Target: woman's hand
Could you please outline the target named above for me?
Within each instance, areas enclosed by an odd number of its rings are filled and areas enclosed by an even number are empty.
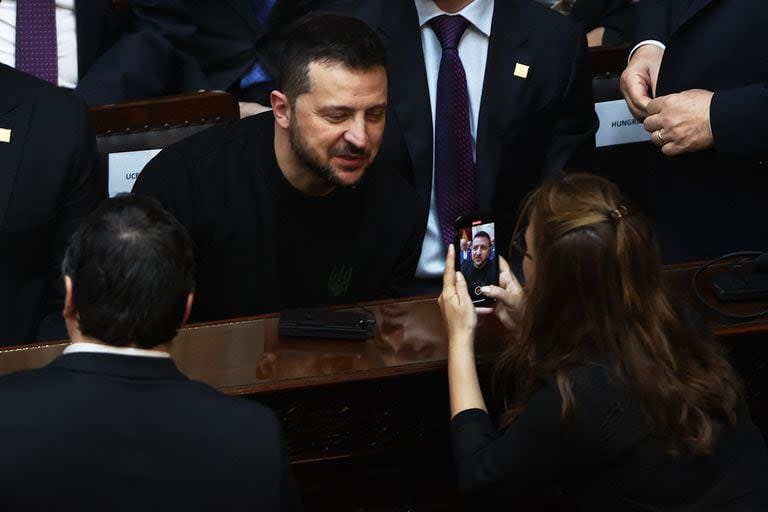
[[[511,270],[506,260],[500,256],[499,261],[500,270],[499,281],[500,286],[491,285],[482,287],[481,292],[486,296],[497,300],[495,308],[478,308],[478,314],[482,315],[492,313],[496,314],[503,325],[508,329],[513,329],[516,325],[523,299],[523,291],[521,286]]]
[[[463,275],[455,270],[455,251],[453,245],[449,245],[447,254],[442,292],[438,300],[441,309],[449,339],[448,364],[449,397],[452,417],[464,410],[477,408],[487,410],[480,387],[475,364],[473,343],[477,319],[477,313],[469,295],[467,285]]]
[[[452,243],[448,248],[443,279],[443,289],[438,301],[443,317],[450,343],[472,343],[474,339],[474,334],[477,323],[477,313],[469,295],[467,285],[463,275],[455,270],[455,251]]]

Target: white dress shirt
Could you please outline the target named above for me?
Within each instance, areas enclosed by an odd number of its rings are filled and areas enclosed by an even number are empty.
[[[158,358],[171,358],[170,354],[164,351],[129,347],[119,347],[95,343],[85,342],[77,342],[69,344],[64,350],[62,354],[83,353],[90,353],[113,354],[131,356],[136,356]]]
[[[74,88],[78,81],[78,70],[76,24],[74,0],[56,0],[57,51],[58,55],[58,85],[62,87]],[[15,68],[16,15],[16,0],[0,0],[0,62]]]
[[[469,101],[470,129],[473,141],[473,153],[475,152],[477,127],[493,16],[494,0],[475,0],[457,13],[469,20],[470,24],[457,46],[466,75]],[[442,54],[442,49],[439,41],[428,21],[437,16],[450,13],[443,12],[432,0],[414,0],[419,20],[431,106],[433,135],[434,130],[438,73]],[[430,278],[439,276],[443,273],[446,252],[440,232],[435,191],[433,185],[431,195],[428,223],[416,274],[420,278]],[[432,172],[434,184],[434,157]],[[433,156],[434,154],[434,135],[433,137]]]

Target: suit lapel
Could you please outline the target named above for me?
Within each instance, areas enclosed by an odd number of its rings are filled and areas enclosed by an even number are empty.
[[[390,76],[399,78],[389,82],[389,100],[406,144],[414,170],[418,174],[413,178],[419,190],[430,186],[432,163],[432,123],[430,101],[418,17],[412,0],[400,0],[382,9],[382,18],[379,24],[379,29],[388,51],[389,58]]]
[[[0,228],[4,225],[5,218],[8,211],[10,198],[18,169],[20,164],[31,116],[35,106],[34,101],[24,101],[23,92],[14,86],[8,87],[8,84],[19,82],[5,75],[10,74],[3,65],[0,65],[0,81],[2,92],[0,96],[0,128],[10,130],[10,142],[0,142]]]
[[[528,39],[530,27],[525,24],[525,20],[530,18],[523,13],[524,5],[518,0],[495,1],[491,34],[489,43],[477,131],[476,157],[477,165],[477,200],[479,209],[487,209],[491,206],[498,170],[503,141],[503,131],[508,120],[514,118],[520,109],[519,97],[530,80],[524,80],[514,75],[516,63],[526,64],[535,69],[530,55],[518,48]]]

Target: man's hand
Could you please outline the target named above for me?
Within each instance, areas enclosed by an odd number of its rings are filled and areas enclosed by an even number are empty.
[[[241,119],[249,116],[261,113],[266,111],[271,110],[271,107],[262,105],[258,103],[252,102],[239,102],[240,117]]]
[[[648,116],[647,106],[655,94],[658,76],[664,50],[651,44],[647,44],[638,48],[634,53],[630,61],[621,76],[620,85],[622,93],[630,111],[639,120],[643,120]]]
[[[713,146],[713,137],[710,121],[710,106],[714,92],[698,89],[693,89],[684,92],[666,95],[650,101],[647,106],[648,117],[644,121],[645,128],[651,135],[652,142],[661,148],[663,153],[668,156],[678,155],[683,153],[700,151]]]

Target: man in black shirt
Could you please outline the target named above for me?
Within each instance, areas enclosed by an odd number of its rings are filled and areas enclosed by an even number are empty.
[[[280,90],[271,92],[272,111],[213,128],[165,149],[145,167],[133,191],[158,198],[189,230],[198,248],[197,300],[191,317],[197,321],[273,312],[290,307],[344,303],[403,294],[414,272],[420,246],[416,192],[396,170],[372,167],[384,131],[387,94],[385,50],[373,31],[362,22],[342,16],[320,15],[307,19],[288,34],[280,74]]]

